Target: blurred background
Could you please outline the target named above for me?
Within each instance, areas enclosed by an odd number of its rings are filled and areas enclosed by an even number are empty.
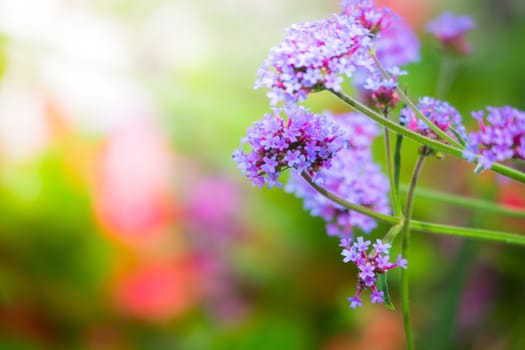
[[[403,349],[401,314],[365,302],[363,309],[350,310],[345,297],[355,294],[355,269],[342,263],[337,240],[325,235],[324,223],[302,211],[302,202],[278,189],[255,189],[241,176],[230,157],[248,127],[270,109],[264,91],[253,91],[254,75],[271,48],[283,38],[284,28],[297,22],[320,19],[339,11],[337,1],[259,0],[0,0],[0,349],[393,349]],[[525,285],[522,247],[415,234],[409,261],[415,335],[421,349],[525,349],[525,314],[521,310]],[[409,66],[406,81],[413,96],[434,95],[441,68],[448,67],[446,98],[461,111],[471,127],[470,111],[508,104],[525,111],[525,3],[519,0],[471,0],[449,1],[402,0],[386,2],[404,16],[422,38],[421,63]],[[424,187],[495,201],[508,206],[525,208],[525,188],[487,173],[475,177],[470,164],[449,158],[427,162],[421,183]],[[478,25],[469,35],[474,50],[469,57],[444,59],[436,42],[424,31],[424,24],[444,9],[473,16]],[[418,198],[414,214],[418,219],[525,233],[525,221],[461,209]],[[346,108],[328,94],[318,93],[307,103],[318,111],[346,112]],[[406,141],[402,181],[408,182],[417,147]],[[393,301],[398,305],[398,275],[390,274]],[[387,228],[379,226],[370,237],[383,237]],[[378,138],[376,157],[381,162],[383,146]]]

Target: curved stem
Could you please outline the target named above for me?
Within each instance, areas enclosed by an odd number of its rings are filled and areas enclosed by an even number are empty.
[[[418,188],[416,191],[416,196],[419,197],[438,201],[471,209],[477,209],[489,212],[525,219],[525,210],[521,210],[510,208],[487,201],[459,196],[423,188]],[[405,185],[400,185],[400,192],[407,192],[409,187]]]
[[[398,224],[400,220],[395,217],[377,212],[373,210],[347,201],[341,198],[330,192],[324,188],[315,183],[310,176],[304,170],[301,174],[303,177],[314,189],[327,198],[340,205],[348,209],[358,212],[376,219],[379,221],[389,224]]]
[[[521,235],[491,230],[483,229],[470,228],[454,226],[433,223],[423,222],[415,220],[411,220],[410,223],[412,232],[413,231],[436,234],[440,234],[479,239],[489,240],[503,243],[520,245],[525,246],[525,235]]]
[[[525,245],[525,235],[520,235],[498,231],[454,226],[439,224],[414,220],[410,220],[410,226],[413,231],[437,234],[443,234],[471,238],[482,239],[511,244]],[[401,219],[399,218],[379,213],[367,208],[353,204],[343,199],[314,183],[309,175],[303,172],[302,174],[306,181],[317,191],[322,195],[336,203],[348,209],[356,211],[376,219],[387,224],[397,225],[401,225]],[[393,240],[400,231],[396,229],[389,235],[385,236],[385,239]]]
[[[402,238],[402,243],[401,253],[404,258],[408,259],[410,228],[410,222],[413,210],[413,202],[417,180],[421,172],[425,157],[428,155],[426,146],[423,146],[422,154],[418,158],[416,165],[414,169],[407,197],[405,208],[403,225],[401,230]],[[406,343],[409,350],[414,349],[414,344],[410,320],[409,295],[409,281],[408,270],[403,269],[401,272],[401,302]]]
[[[396,91],[399,95],[401,100],[411,109],[416,113],[418,117],[424,121],[431,130],[435,132],[438,136],[447,141],[452,145],[458,147],[462,147],[457,141],[442,130],[425,116],[417,107],[415,104],[401,88],[397,85]],[[379,69],[382,75],[387,78],[391,78],[390,74],[386,71],[379,60],[375,54],[371,54],[374,60],[376,65]]]
[[[435,150],[443,152],[462,159],[462,150],[458,148],[443,143],[422,135],[404,127],[401,125],[389,119],[386,119],[381,115],[364,105],[359,101],[350,96],[338,91],[327,89],[344,102],[358,111],[364,114],[381,125],[393,131],[417,142],[423,145],[426,145]],[[525,175],[524,180],[525,182]]]
[[[340,92],[331,89],[327,89],[344,102],[358,111],[366,115],[379,124],[420,144],[425,145],[433,149],[453,156],[462,159],[462,149],[440,142],[414,132],[390,120],[385,118],[376,112],[367,107],[355,99]],[[525,173],[516,170],[505,166],[501,164],[496,163],[492,165],[490,170],[521,183],[525,184]]]

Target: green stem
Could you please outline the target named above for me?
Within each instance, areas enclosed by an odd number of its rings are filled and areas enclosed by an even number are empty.
[[[366,115],[379,124],[420,144],[425,145],[433,149],[450,155],[462,159],[462,149],[443,143],[419,134],[410,130],[391,120],[385,118],[376,112],[362,104],[353,98],[335,90],[327,89],[344,102],[358,111]],[[516,170],[497,163],[494,163],[490,170],[521,183],[525,184],[525,173]]]
[[[398,191],[398,187],[396,184],[395,171],[390,139],[390,130],[385,127],[385,139],[386,159],[388,176],[390,183],[390,191],[394,216],[399,216],[402,212],[401,203],[399,197]],[[384,115],[385,119],[388,119],[388,112],[385,108]]]
[[[412,232],[413,231],[436,234],[441,234],[454,236],[487,240],[510,244],[522,245],[525,246],[525,235],[521,235],[485,229],[470,228],[432,223],[424,222],[415,220],[411,220],[410,223]]]
[[[429,127],[433,131],[440,137],[456,147],[461,147],[461,145],[453,138],[442,130],[425,116],[417,107],[415,104],[401,88],[397,85],[396,91],[399,95],[401,100],[411,109],[416,113],[418,117],[424,121]],[[373,52],[372,56],[374,60],[376,65],[380,70],[382,75],[387,78],[391,78],[390,74],[386,71],[377,57]]]
[[[315,183],[309,175],[304,171],[301,174],[303,177],[314,189],[327,198],[340,205],[346,208],[363,214],[376,219],[377,220],[389,224],[398,224],[400,220],[396,217],[379,213],[373,210],[347,201],[341,198],[330,192],[324,188]]]
[[[510,168],[498,163],[494,163],[490,169],[491,170],[497,173],[506,177],[522,183],[525,184],[525,173],[523,173],[519,171],[512,168]]]
[[[519,218],[525,219],[525,210],[513,209],[487,201],[459,196],[422,188],[418,188],[416,191],[416,196],[422,198],[429,199],[460,206],[465,208],[481,210],[509,216]],[[407,192],[409,187],[401,184],[400,188],[400,192]]]
[[[400,173],[401,157],[401,152],[403,140],[403,136],[399,134],[396,134],[396,143],[395,147],[394,164],[395,168],[394,172],[394,176],[395,186],[399,194]]]
[[[438,151],[442,151],[443,152],[462,159],[462,150],[457,148],[422,135],[404,127],[401,125],[389,119],[386,119],[381,115],[364,105],[359,101],[350,96],[338,91],[327,89],[344,102],[358,111],[366,115],[379,124],[393,131],[417,142],[423,145],[426,145]]]
[[[407,197],[405,208],[403,225],[401,230],[402,244],[401,253],[404,258],[408,259],[410,231],[410,222],[412,215],[415,190],[418,178],[421,172],[425,157],[428,155],[426,146],[423,146],[422,153],[419,157],[413,172]],[[410,319],[409,280],[408,270],[402,269],[401,272],[401,305],[402,309],[406,343],[409,350],[414,349],[414,344]]]
[[[412,231],[422,232],[436,234],[442,234],[463,237],[489,240],[499,242],[521,245],[525,245],[525,235],[520,235],[497,231],[446,225],[420,221],[414,220],[410,220],[410,226]],[[317,191],[328,199],[348,209],[356,211],[376,219],[387,224],[398,225],[401,223],[401,219],[396,217],[378,213],[368,208],[351,203],[343,199],[314,183],[309,175],[303,172],[302,174],[306,181]],[[385,236],[385,239],[394,240],[399,230],[391,230],[392,234]]]

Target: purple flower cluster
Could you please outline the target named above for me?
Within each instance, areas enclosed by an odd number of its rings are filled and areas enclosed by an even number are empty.
[[[399,96],[396,89],[398,84],[398,76],[405,75],[407,72],[399,70],[397,67],[388,70],[391,78],[384,78],[377,74],[370,74],[366,80],[366,84],[362,88],[361,92],[363,96],[367,101],[368,104],[380,110],[383,110],[395,108],[399,100]]]
[[[417,107],[427,118],[439,128],[454,138],[457,136],[450,130],[452,129],[455,131],[464,139],[466,138],[466,134],[464,126],[462,124],[462,118],[458,111],[453,107],[449,103],[428,97],[424,97],[419,99]],[[400,122],[410,129],[423,135],[434,139],[438,139],[438,135],[422,120],[417,117],[415,112],[408,107],[404,107],[401,111],[400,116]]]
[[[347,16],[356,18],[361,25],[367,29],[373,34],[376,34],[389,27],[392,21],[393,14],[391,10],[386,7],[378,7],[375,5],[373,0],[343,0],[340,4],[342,7],[342,14]]]
[[[287,34],[283,42],[278,46],[272,49],[270,55],[259,70],[255,88],[264,87],[270,89],[268,93],[272,105],[276,105],[279,101],[294,102],[304,101],[309,93],[327,88],[340,91],[344,76],[350,77],[358,66],[370,67],[372,62],[367,53],[370,41],[367,30],[356,23],[354,19],[349,17],[334,15],[333,19],[298,24],[287,29]]]
[[[442,44],[445,49],[461,54],[466,54],[470,52],[470,47],[465,38],[466,32],[473,28],[475,24],[471,17],[467,16],[461,16],[446,12],[442,14],[432,21],[427,24],[427,30],[435,36]]]
[[[492,107],[487,107],[486,125],[484,118],[484,111],[473,112],[472,116],[478,120],[480,130],[469,134],[469,138],[463,156],[470,161],[474,161],[477,156],[480,167],[487,169],[491,167],[494,162],[501,161],[512,158],[525,160],[525,112],[516,109],[508,106],[498,108]]]
[[[247,136],[241,140],[241,146],[234,152],[233,157],[242,173],[255,185],[262,187],[266,183],[269,187],[280,186],[278,178],[283,170],[293,168],[300,172],[304,170],[313,175],[315,180],[319,170],[330,165],[330,159],[340,150],[344,147],[343,130],[324,116],[311,113],[303,107],[291,106],[284,109],[276,109],[271,113],[264,115],[263,119],[257,122],[248,129]],[[246,154],[242,147],[246,142],[252,150]]]
[[[352,203],[371,208],[380,213],[389,214],[390,210],[388,198],[389,184],[387,178],[383,175],[379,166],[373,162],[370,147],[373,139],[379,132],[378,127],[364,115],[356,113],[333,117],[345,131],[349,142],[349,147],[338,152],[331,160],[331,166],[329,170],[321,169],[318,175],[322,180],[322,184],[325,189]],[[318,216],[325,220],[328,235],[350,238],[354,228],[358,228],[365,232],[369,232],[378,225],[375,220],[365,215],[347,209],[331,201],[319,193],[302,178],[298,172],[292,172],[285,190],[304,200],[304,208],[310,211],[312,216]]]
[[[351,262],[355,264],[359,270],[357,288],[356,294],[348,299],[351,308],[355,309],[362,306],[362,302],[360,296],[363,290],[368,289],[372,291],[370,297],[372,303],[384,303],[384,292],[379,290],[376,285],[377,277],[378,274],[383,274],[387,271],[396,267],[407,268],[407,260],[398,255],[397,261],[394,263],[390,262],[389,250],[392,246],[388,243],[384,243],[378,239],[372,246],[374,250],[367,254],[371,242],[362,238],[364,237],[359,237],[352,245],[350,240],[346,239],[342,239],[340,245],[343,249],[342,254],[344,258],[343,263]]]

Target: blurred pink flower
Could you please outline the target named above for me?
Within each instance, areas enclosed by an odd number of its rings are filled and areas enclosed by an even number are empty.
[[[189,259],[169,259],[165,261],[151,262],[145,262],[131,270],[123,272],[121,276],[117,277],[114,295],[117,308],[126,314],[152,322],[164,322],[181,315],[193,306],[199,297],[198,289],[196,285],[198,273]]]
[[[142,245],[156,240],[158,236],[164,233],[173,220],[173,200],[170,186],[172,170],[172,160],[166,137],[159,128],[151,124],[140,123],[119,130],[110,136],[100,154],[96,170],[95,179],[94,208],[96,217],[102,228],[112,236],[127,243]]]

